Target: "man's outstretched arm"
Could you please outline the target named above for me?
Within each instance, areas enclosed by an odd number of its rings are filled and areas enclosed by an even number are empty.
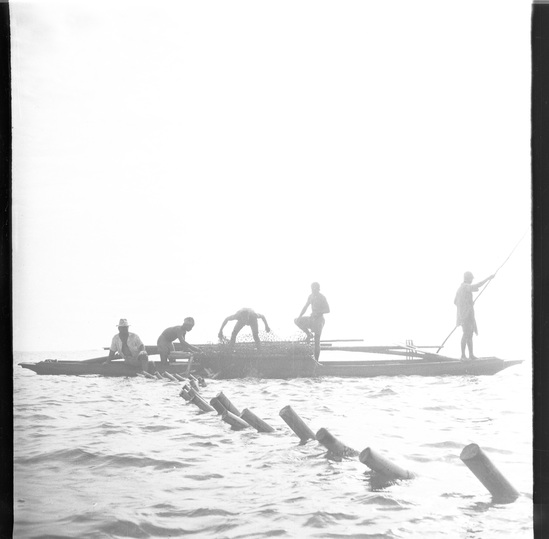
[[[305,305],[301,311],[299,315],[299,317],[302,317],[311,303],[310,297],[309,296]]]
[[[226,317],[222,324],[220,329],[218,333],[218,336],[221,340],[223,337],[223,330],[225,326],[229,321],[234,320],[236,319],[236,315],[231,315],[227,317]]]
[[[258,314],[258,318],[262,319],[263,323],[264,323],[265,329],[266,332],[270,332],[270,328],[266,319],[264,315],[260,314]]]
[[[115,339],[116,341],[116,336],[115,336],[112,341],[111,344],[109,351],[108,361],[110,361],[119,357],[117,353]]]
[[[491,275],[482,281],[479,282],[473,285],[472,286],[474,291],[478,291],[479,288],[489,281],[495,277],[495,274]]]
[[[182,349],[188,351],[196,353],[200,353],[201,351],[200,349],[192,345],[186,341],[184,337],[179,337],[179,340],[182,346]]]

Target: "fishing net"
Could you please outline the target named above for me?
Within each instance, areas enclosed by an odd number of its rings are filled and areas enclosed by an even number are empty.
[[[294,357],[299,356],[304,358],[310,356],[313,349],[312,345],[304,342],[286,341],[262,341],[258,348],[253,340],[250,342],[237,342],[234,346],[227,342],[199,346],[206,356],[214,356],[218,357],[225,356],[233,356],[254,357],[261,356],[261,358],[276,357]]]

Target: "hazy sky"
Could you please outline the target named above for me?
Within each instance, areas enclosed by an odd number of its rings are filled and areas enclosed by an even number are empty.
[[[319,281],[332,309],[325,326],[325,338],[363,338],[370,344],[390,344],[412,338],[418,344],[440,344],[455,323],[454,295],[467,269],[481,280],[499,267],[530,225],[530,5],[526,2],[352,2],[295,0],[271,2],[244,1],[146,2],[12,2],[14,346],[16,350],[83,350],[109,346],[118,319],[124,316],[147,344],[154,344],[163,329],[193,315],[198,323],[187,339],[195,344],[215,339],[223,318],[245,305],[265,314],[274,332],[283,338],[298,335],[293,322],[307,299],[312,281]],[[530,238],[528,234],[477,304],[477,354],[514,358],[530,350]],[[458,331],[444,350],[451,355],[459,354]]]

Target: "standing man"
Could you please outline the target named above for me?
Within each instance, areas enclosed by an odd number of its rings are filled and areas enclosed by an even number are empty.
[[[469,351],[469,360],[478,359],[474,356],[473,349],[473,333],[478,335],[477,325],[476,323],[474,309],[473,292],[478,292],[479,288],[494,277],[495,275],[490,276],[484,280],[472,285],[472,282],[474,277],[472,273],[468,271],[464,273],[464,281],[457,290],[454,303],[457,307],[457,313],[456,326],[462,326],[463,334],[461,341],[461,360],[467,359],[465,354],[466,345]]]
[[[307,334],[307,342],[310,342],[314,333],[315,348],[314,355],[317,362],[320,354],[320,339],[323,327],[325,323],[324,314],[331,312],[328,303],[324,295],[320,293],[320,284],[314,281],[311,285],[311,293],[298,318],[294,320],[295,324]],[[311,316],[303,316],[309,306],[311,306]]]
[[[174,349],[173,340],[174,342],[178,338],[184,350],[199,353],[202,351],[186,342],[185,338],[187,332],[193,329],[195,322],[192,317],[186,317],[182,326],[176,326],[165,329],[157,340],[158,350],[161,360],[161,364],[164,365],[169,362],[169,355]]]
[[[126,363],[139,368],[143,371],[147,370],[148,362],[148,356],[145,350],[145,346],[137,334],[129,332],[129,324],[127,319],[120,319],[118,326],[119,333],[114,336],[111,343],[108,360],[109,362],[114,359],[123,358]]]
[[[236,341],[236,337],[243,327],[247,325],[250,326],[256,346],[260,347],[260,341],[258,333],[258,319],[262,319],[266,332],[271,332],[267,321],[264,315],[257,313],[252,308],[242,308],[234,314],[227,317],[223,322],[218,334],[218,338],[222,340],[224,339],[223,330],[228,321],[237,320],[233,330],[230,341],[231,345],[234,346]]]

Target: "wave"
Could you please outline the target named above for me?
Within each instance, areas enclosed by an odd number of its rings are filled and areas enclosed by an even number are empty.
[[[164,425],[146,425],[140,428],[146,432],[158,432],[166,430],[170,430],[174,428],[173,427]]]
[[[138,523],[127,520],[117,520],[112,522],[108,522],[101,525],[97,526],[96,530],[104,533],[109,537],[113,536],[135,538],[162,537],[175,537],[192,533],[195,531],[177,527],[162,527],[146,522],[142,523]]]
[[[462,442],[445,441],[443,442],[439,442],[422,444],[422,447],[443,448],[460,449],[460,450],[465,446]]]
[[[187,479],[191,479],[197,481],[206,481],[212,479],[222,479],[224,475],[218,474],[195,474],[193,475],[186,475],[185,478]]]
[[[394,539],[397,537],[401,537],[396,535],[390,531],[386,533],[377,533],[367,534],[369,533],[352,534],[353,539]],[[322,535],[322,537],[330,539],[343,539],[351,537],[348,533],[341,534],[335,533],[327,533]]]
[[[105,455],[93,453],[82,449],[77,448],[43,453],[30,457],[21,457],[14,459],[14,463],[21,466],[57,462],[79,464],[96,467],[104,467],[113,466],[117,468],[140,468],[151,467],[156,470],[160,470],[178,468],[185,468],[192,465],[180,461],[157,459],[146,457],[137,457],[133,455]]]
[[[316,512],[310,516],[304,525],[309,527],[320,528],[324,528],[337,522],[343,520],[356,520],[358,517],[355,515],[350,515],[342,513],[332,513],[320,511]]]
[[[164,511],[157,514],[157,516],[161,517],[176,518],[184,517],[195,518],[199,518],[217,516],[227,517],[228,516],[238,516],[238,513],[235,513],[221,509],[211,508],[201,508],[203,507],[190,510],[180,510]]]
[[[385,396],[390,395],[396,395],[399,393],[388,387],[385,387],[376,393],[369,396],[371,398],[376,398]]]

